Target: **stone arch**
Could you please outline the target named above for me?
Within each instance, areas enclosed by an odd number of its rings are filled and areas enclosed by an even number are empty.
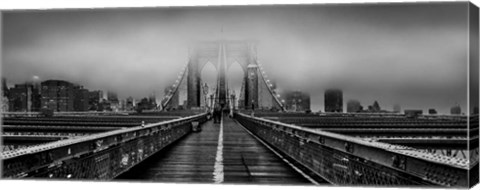
[[[198,68],[200,73],[201,73],[206,65],[210,64],[214,66],[217,71],[218,71],[218,61],[215,59],[211,59],[203,58],[205,59],[200,59],[198,62]]]

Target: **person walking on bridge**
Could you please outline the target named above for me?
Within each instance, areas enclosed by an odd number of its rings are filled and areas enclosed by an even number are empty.
[[[222,111],[219,105],[215,105],[213,113],[214,121],[214,123],[220,123],[221,116],[222,112],[221,114]]]
[[[251,116],[254,116],[255,105],[253,99],[251,105],[252,113],[251,111]]]

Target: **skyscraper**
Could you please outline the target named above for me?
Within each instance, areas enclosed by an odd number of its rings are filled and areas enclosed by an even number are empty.
[[[155,105],[155,107],[157,103],[156,102],[156,95],[154,91],[153,93],[151,93],[149,97],[148,98],[148,99],[150,103]]]
[[[325,103],[325,112],[343,112],[343,92],[339,89],[329,89],[325,91],[324,101]]]
[[[108,91],[107,94],[107,100],[112,103],[114,104],[118,104],[118,100],[119,102],[117,94],[114,92]]]
[[[16,112],[20,111],[23,112],[27,112],[31,111],[32,99],[32,91],[33,87],[32,85],[24,84],[16,84],[14,87],[9,90],[9,110],[12,111]]]
[[[401,106],[399,104],[395,104],[393,107],[393,112],[396,113],[400,113],[401,111]]]
[[[12,111],[21,111],[26,112],[39,111],[39,106],[40,96],[38,90],[38,88],[34,88],[34,85],[31,83],[26,83],[22,84],[17,84],[12,88],[10,89],[8,93],[9,105],[9,110]]]
[[[288,92],[284,93],[285,102],[285,106],[286,110],[293,111],[305,111],[310,110],[310,95],[306,93],[299,91],[294,91],[292,92]]]
[[[9,110],[9,91],[8,87],[6,83],[6,79],[2,77],[2,92],[1,107],[0,111],[4,112],[8,112]]]
[[[74,85],[70,82],[59,80],[48,80],[41,83],[41,108],[48,108],[58,112],[65,111],[74,111]]]
[[[126,99],[126,103],[125,107],[126,111],[130,111],[134,110],[135,105],[135,101],[134,101],[133,97],[129,96],[131,97],[129,97]]]
[[[2,95],[6,97],[8,97],[8,93],[9,91],[8,87],[6,83],[6,78],[2,77],[2,85],[1,83],[2,87]]]
[[[89,94],[89,100],[88,102],[89,106],[89,110],[98,110],[99,105],[100,103],[103,98],[103,91],[97,90],[95,91],[90,91]]]
[[[107,91],[107,98],[108,102],[110,105],[111,110],[116,111],[118,111],[119,104],[119,100],[117,95],[116,93],[111,91]]]
[[[363,110],[363,108],[358,100],[349,100],[347,103],[347,112],[350,113],[354,113],[359,112]]]
[[[74,86],[74,111],[88,111],[89,109],[89,92],[88,90],[83,88],[83,86]]]
[[[381,107],[380,107],[378,102],[376,101],[375,100],[371,107],[369,107],[369,111],[374,112],[380,112],[381,111]]]
[[[458,105],[454,106],[453,106],[450,111],[451,114],[454,115],[460,115],[461,113],[461,107]]]

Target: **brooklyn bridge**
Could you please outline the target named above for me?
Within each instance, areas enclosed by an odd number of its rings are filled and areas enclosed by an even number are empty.
[[[200,42],[190,48],[187,62],[161,103],[160,109],[140,112],[111,113],[107,112],[64,113],[58,112],[50,117],[35,112],[23,113],[3,113],[2,128],[3,146],[14,147],[1,153],[3,178],[19,178],[150,181],[167,182],[220,183],[345,185],[469,187],[478,180],[478,116],[409,116],[404,114],[302,113],[286,112],[284,105],[257,58],[256,42],[252,41],[223,41]],[[244,70],[240,94],[237,98],[228,84],[227,70],[234,64],[238,64]],[[206,64],[212,64],[218,72],[213,94],[208,92],[202,82],[201,73]],[[179,97],[186,89],[186,109],[179,110]]]

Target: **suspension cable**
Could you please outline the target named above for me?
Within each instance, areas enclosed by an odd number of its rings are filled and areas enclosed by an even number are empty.
[[[175,90],[169,90],[169,92],[163,99],[167,98],[167,99],[162,105],[162,109],[163,111],[170,102],[173,96],[178,90],[183,80],[186,75],[188,67],[188,62],[186,63],[184,67],[180,73],[179,77],[177,79],[173,85],[174,89]]]
[[[282,111],[286,111],[285,110],[283,103],[281,103],[281,102],[275,94],[277,93],[272,89],[271,88],[269,84],[267,83],[266,78],[263,73],[263,71],[259,70],[261,71],[259,71],[264,82],[267,87],[267,88],[272,96],[274,97],[274,99],[280,107]],[[259,65],[257,60],[255,60],[256,64]]]

